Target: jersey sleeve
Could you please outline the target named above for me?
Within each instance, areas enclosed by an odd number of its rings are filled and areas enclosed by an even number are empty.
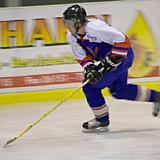
[[[92,57],[88,55],[87,56],[83,48],[77,43],[77,40],[74,36],[73,37],[69,31],[67,34],[67,39],[71,46],[73,55],[76,59],[79,64],[83,67],[85,67],[89,64],[94,63],[94,61]]]
[[[96,31],[98,34],[98,36],[101,42],[102,41],[108,43],[112,45],[112,49],[111,52],[114,56],[118,56],[126,58],[127,56],[128,49],[130,48],[130,44],[129,40],[126,35],[125,35],[121,32],[114,28],[108,25],[104,22],[101,22],[101,24],[98,28],[97,26],[98,30]]]
[[[112,49],[112,53],[113,55],[122,57],[126,58],[127,56],[128,50],[130,47],[130,43],[129,39],[125,36],[121,42],[120,40],[120,42],[115,39],[115,41],[113,43]]]

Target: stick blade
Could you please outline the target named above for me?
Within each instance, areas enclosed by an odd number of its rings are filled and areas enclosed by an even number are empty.
[[[13,143],[17,138],[16,137],[12,139],[6,142],[6,144],[2,147],[5,147],[11,143]]]

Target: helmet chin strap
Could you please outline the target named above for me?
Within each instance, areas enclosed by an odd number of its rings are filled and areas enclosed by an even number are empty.
[[[76,34],[78,34],[78,32],[80,28],[81,27],[77,27],[76,30]]]
[[[79,29],[83,26],[79,24],[75,24],[76,33],[74,34],[77,34],[83,37],[85,34],[86,33],[78,33]]]
[[[74,25],[76,30],[76,34],[77,34],[80,28],[80,26],[78,22],[77,21]]]

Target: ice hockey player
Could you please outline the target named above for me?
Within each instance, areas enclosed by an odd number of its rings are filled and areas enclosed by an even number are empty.
[[[95,118],[89,121],[83,123],[82,127],[84,131],[93,132],[101,132],[108,131],[109,122],[109,110],[101,91],[103,88],[108,87],[112,96],[118,99],[123,99],[135,101],[144,101],[153,102],[153,108],[152,115],[156,117],[160,115],[160,93],[154,90],[148,88],[133,84],[128,84],[127,82],[128,70],[131,66],[134,58],[134,54],[127,36],[116,29],[108,25],[100,19],[96,19],[88,21],[86,18],[86,13],[85,9],[81,6],[77,5],[72,5],[65,10],[63,14],[64,22],[69,31],[67,33],[67,38],[72,48],[73,54],[77,60],[84,69],[84,81],[89,79],[89,82],[83,87],[83,91],[86,97],[88,103],[94,114]]]

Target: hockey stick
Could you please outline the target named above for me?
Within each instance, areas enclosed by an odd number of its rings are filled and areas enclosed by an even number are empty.
[[[10,140],[6,142],[6,144],[2,147],[6,147],[7,145],[12,143],[18,139],[23,135],[29,130],[37,124],[42,120],[48,115],[55,110],[62,104],[75,94],[84,86],[90,81],[88,80],[84,82],[80,87],[76,89],[71,93],[59,102],[54,106],[51,108],[38,119],[32,124],[30,125],[19,134],[17,136]]]

